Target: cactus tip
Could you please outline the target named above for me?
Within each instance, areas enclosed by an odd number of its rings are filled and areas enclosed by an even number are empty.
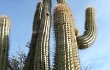
[[[10,19],[9,16],[5,15],[0,15],[0,18],[3,18],[1,19],[5,18]]]
[[[42,7],[42,2],[38,2],[37,6],[35,7],[38,8]]]
[[[94,9],[93,6],[87,6],[87,9]]]
[[[94,11],[95,11],[95,10],[93,6],[89,6],[86,8],[86,12],[91,10]]]
[[[40,2],[44,2],[42,0],[38,0]]]
[[[6,19],[4,18],[8,19],[9,23],[10,22],[9,26],[11,27],[11,20],[9,16],[5,15],[0,15],[0,19]]]

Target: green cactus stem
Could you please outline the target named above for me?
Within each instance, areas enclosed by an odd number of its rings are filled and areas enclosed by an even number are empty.
[[[8,58],[9,44],[9,38],[10,26],[11,22],[9,17],[7,16],[0,16],[0,70],[7,70],[8,66]]]
[[[78,48],[81,49],[83,49],[89,47],[91,44],[92,46],[92,44],[94,41],[96,37],[96,28],[95,15],[95,11],[92,7],[88,7],[86,10],[86,17],[85,30],[84,35],[80,36],[77,37]]]
[[[74,23],[71,11],[67,4],[63,3],[58,3],[56,7],[55,6],[54,15],[54,28],[55,32],[56,44],[55,59],[54,57],[55,60],[54,65],[54,70],[79,70],[81,69],[80,66],[78,55],[78,50],[76,38],[75,32],[74,28],[75,29]],[[57,0],[59,1],[61,0]]]
[[[49,55],[49,47],[50,33],[50,27],[51,23],[50,25],[51,21],[51,0],[43,0],[43,7],[42,12],[41,23],[39,31],[38,37],[36,41],[35,58],[34,56],[34,70],[50,70]]]
[[[36,41],[38,34],[41,22],[41,18],[42,8],[43,4],[42,6],[42,2],[39,2],[37,5],[37,7],[34,18],[33,26],[33,30],[31,42],[29,52],[26,60],[25,63],[23,70],[33,70],[34,66],[33,68],[34,64],[34,60],[35,52],[36,45]]]

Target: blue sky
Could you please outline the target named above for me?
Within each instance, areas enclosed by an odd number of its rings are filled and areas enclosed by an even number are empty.
[[[110,51],[110,42],[110,31],[109,33],[110,27],[110,22],[109,24],[110,18],[110,0],[67,0],[67,2],[69,6],[70,7],[73,14],[74,18],[75,25],[79,31],[80,35],[82,35],[84,31],[85,17],[85,9],[89,6],[93,6],[95,8],[96,12],[96,18],[97,32],[97,36],[96,40],[92,46],[84,50],[79,50],[79,55],[82,68],[83,67],[89,66],[90,70],[108,70],[110,65],[110,55],[109,57]],[[36,9],[36,5],[39,0],[5,0],[0,0],[0,15],[8,15],[11,19],[12,23],[11,27],[10,40],[10,56],[16,53],[14,52],[19,49],[19,45],[23,51],[27,53],[28,52],[28,48],[25,47],[26,43],[31,40],[32,28],[33,21],[34,17],[34,14]],[[50,38],[51,44],[50,42],[51,52],[50,50],[51,54],[49,55],[53,56],[54,48],[55,46],[53,28],[51,30],[51,40]],[[54,0],[53,3],[53,8],[56,4],[56,1]],[[53,13],[54,7],[53,9],[52,7],[52,15]],[[51,58],[52,60],[52,57]]]

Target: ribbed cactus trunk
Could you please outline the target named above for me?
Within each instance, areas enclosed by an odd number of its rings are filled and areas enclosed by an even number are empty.
[[[35,57],[34,60],[35,58],[34,63],[34,70],[50,70],[49,55],[49,46],[50,34],[50,30],[51,16],[51,0],[43,0],[43,7],[42,12],[41,23],[38,37],[36,43]]]
[[[9,40],[8,36],[5,36],[3,40],[3,45],[1,49],[0,64],[0,70],[7,70],[8,66],[7,68],[8,64],[8,56],[9,44]]]
[[[67,4],[60,3],[55,7],[54,14],[54,26],[55,30],[56,46],[55,61],[55,63],[54,70],[80,70],[80,68],[78,56],[78,50],[76,38],[74,28],[75,30],[73,23],[74,23],[73,19],[72,14]]]
[[[25,64],[23,70],[33,70],[34,68],[34,60],[35,52],[36,44],[36,40],[38,36],[38,33],[40,28],[41,20],[42,7],[42,5],[43,7],[42,2],[39,2],[37,5],[37,7],[34,18],[33,27],[32,37],[29,51],[27,58],[25,62]]]
[[[66,5],[66,0],[57,0],[58,3],[56,7],[55,6],[54,15],[54,28],[55,32],[56,44],[55,59],[54,66],[54,70],[81,70],[79,58],[78,60],[78,48],[85,48],[89,46],[94,42],[96,35],[96,31],[95,18],[94,13],[95,15],[94,9],[91,7],[87,8],[86,13],[86,19],[85,30],[87,31],[85,31],[83,36],[78,36],[78,32],[74,25],[74,23],[73,19],[72,14],[67,4]]]
[[[8,66],[8,57],[9,43],[9,38],[10,26],[10,22],[11,24],[9,17],[7,16],[0,16],[0,41],[1,39],[0,44],[0,70],[7,70]]]

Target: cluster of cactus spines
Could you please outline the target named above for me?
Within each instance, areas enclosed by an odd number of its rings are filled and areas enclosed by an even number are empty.
[[[9,43],[9,39],[10,25],[11,23],[9,17],[7,16],[0,16],[0,41],[1,39],[0,44],[0,70],[7,70],[8,66],[8,57]]]
[[[50,34],[50,30],[51,16],[51,0],[43,0],[43,5],[42,14],[40,27],[38,36],[36,42],[35,56],[34,59],[34,70],[50,70],[49,55],[49,46]]]
[[[77,37],[78,48],[81,49],[83,49],[89,47],[94,41],[96,37],[96,28],[95,15],[95,11],[92,7],[88,7],[86,10],[86,16],[85,29],[84,35],[80,36]]]
[[[73,19],[71,11],[68,6],[65,2],[67,1],[65,0],[57,0],[58,3],[54,10],[54,29],[55,31],[56,45],[55,59],[54,66],[54,70],[81,70],[80,64],[78,56],[78,48],[84,48],[92,44],[92,43],[95,39],[96,35],[96,29],[95,22],[94,13],[94,9],[91,7],[87,8],[86,13],[86,22],[85,26],[86,24],[85,29],[86,27],[85,31],[86,30],[83,36],[78,36],[78,30],[75,28]]]
[[[43,4],[42,6],[42,2],[39,2],[37,5],[37,7],[34,18],[33,27],[32,37],[29,51],[27,58],[25,62],[25,64],[23,70],[33,70],[34,68],[34,61],[35,51],[36,45],[36,41],[38,34],[41,22],[41,18],[42,8]]]

